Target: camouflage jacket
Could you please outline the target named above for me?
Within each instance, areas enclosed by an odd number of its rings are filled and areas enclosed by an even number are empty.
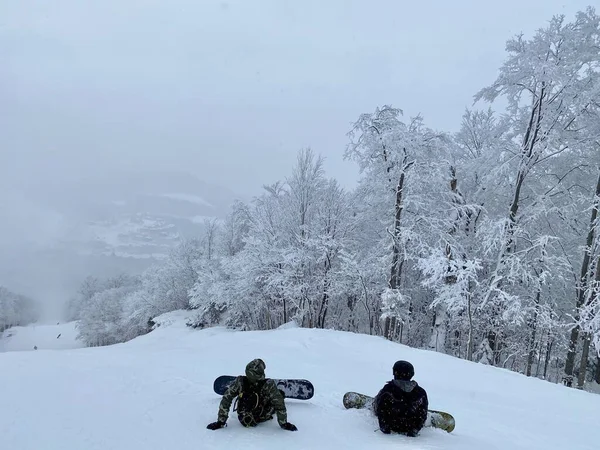
[[[264,406],[273,408],[274,414],[276,412],[279,426],[287,422],[287,414],[283,395],[278,389],[274,381],[270,379],[266,379],[261,388],[259,394]],[[227,421],[231,404],[235,397],[242,393],[244,376],[238,376],[235,381],[231,384],[223,396],[219,405],[218,420],[222,422]]]

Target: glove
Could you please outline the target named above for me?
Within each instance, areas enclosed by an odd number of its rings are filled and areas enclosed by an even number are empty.
[[[297,427],[295,425],[288,422],[287,422],[280,425],[284,430],[291,431],[297,431]]]
[[[379,428],[382,433],[386,434],[390,434],[391,432],[391,430],[388,424],[384,421],[379,418]]]
[[[216,429],[222,428],[226,426],[226,424],[227,423],[218,421],[212,423],[207,426],[207,429],[214,430],[218,430]]]

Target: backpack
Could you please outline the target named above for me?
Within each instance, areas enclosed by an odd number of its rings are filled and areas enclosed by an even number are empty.
[[[267,380],[268,379],[262,380],[255,384],[251,384],[245,376],[242,376],[242,389],[236,398],[233,410],[237,412],[242,423],[246,426],[254,426],[262,415],[264,408],[264,399],[261,397],[262,389]]]

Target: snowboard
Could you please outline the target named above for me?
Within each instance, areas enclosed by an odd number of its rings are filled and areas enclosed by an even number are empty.
[[[314,386],[310,381],[303,379],[278,379],[272,378],[271,380],[275,382],[277,388],[283,392],[285,398],[303,400],[307,400],[313,397],[314,393]],[[219,395],[223,395],[229,386],[237,377],[226,375],[222,375],[215,379],[213,386],[214,392]]]
[[[455,427],[455,420],[453,416],[446,412],[434,410],[428,410],[428,416],[425,423],[426,427],[438,428],[448,432],[449,433],[453,431]],[[359,409],[373,409],[373,404],[374,398],[367,395],[355,392],[347,392],[343,397],[343,406],[348,409],[352,408]]]

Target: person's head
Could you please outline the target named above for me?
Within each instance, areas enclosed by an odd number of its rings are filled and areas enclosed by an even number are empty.
[[[399,380],[403,380],[407,381],[411,379],[414,375],[414,368],[412,364],[407,361],[400,360],[395,363],[393,367],[393,371],[394,379]]]
[[[262,359],[254,359],[248,363],[245,370],[246,376],[251,383],[254,383],[265,379],[265,371],[266,365]]]

